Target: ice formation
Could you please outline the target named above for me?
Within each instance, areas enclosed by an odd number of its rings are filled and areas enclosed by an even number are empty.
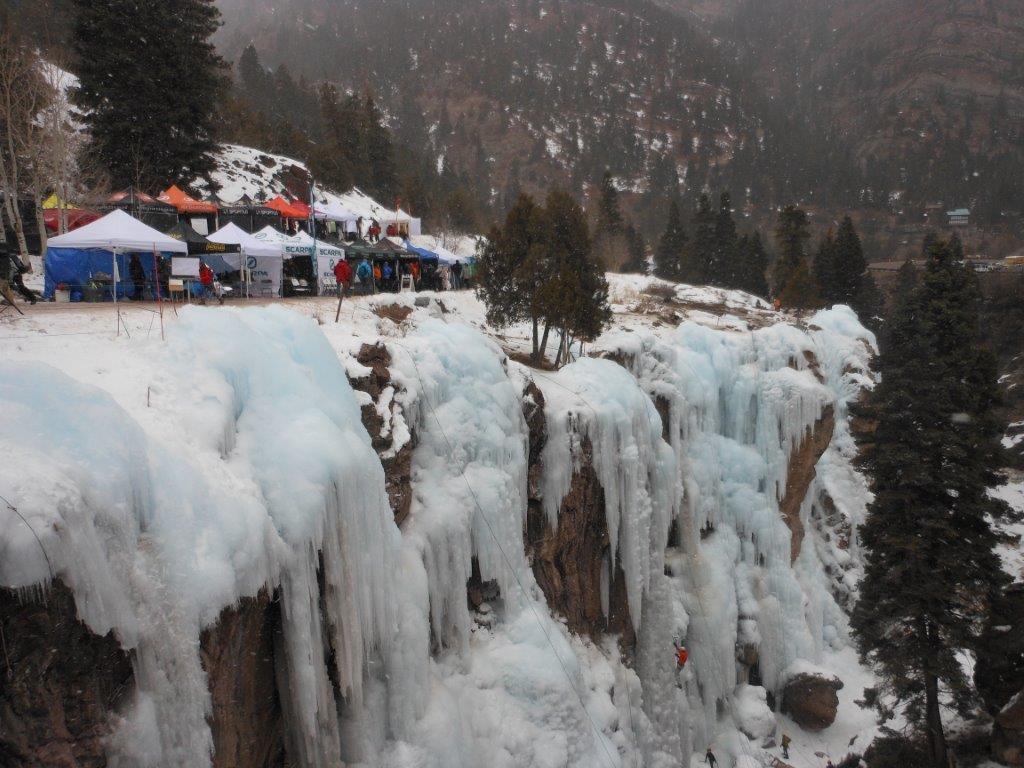
[[[360,403],[345,374],[356,364],[332,348],[313,321],[279,309],[186,311],[172,328],[168,345],[147,348],[148,404],[105,392],[41,363],[1,362],[0,487],[25,520],[0,509],[0,584],[30,590],[59,577],[73,590],[79,614],[97,634],[112,630],[133,656],[137,692],[108,743],[113,765],[209,765],[209,694],[198,652],[198,636],[227,607],[266,588],[281,594],[284,631],[283,699],[290,756],[304,768],[327,766],[677,766],[715,740],[741,765],[772,728],[763,697],[779,691],[789,670],[819,662],[824,649],[845,643],[844,601],[856,579],[856,538],[838,541],[836,519],[849,529],[863,512],[867,491],[853,467],[846,406],[870,381],[867,364],[873,340],[849,310],[840,307],[813,316],[802,328],[782,321],[752,330],[737,321],[720,330],[696,323],[606,334],[591,353],[556,373],[531,372],[507,360],[498,345],[470,326],[427,318],[403,336],[387,338],[393,384],[373,407],[403,415],[385,428],[412,440],[412,509],[399,532],[389,508],[382,465],[360,420]],[[549,524],[556,526],[560,505],[587,453],[605,493],[605,516],[611,545],[601,593],[608,614],[610,571],[621,568],[636,639],[635,659],[624,660],[613,638],[600,645],[572,636],[549,609],[524,552],[527,494],[528,433],[522,410],[523,379],[531,377],[544,394],[548,438],[543,455],[542,502]],[[791,525],[779,513],[793,454],[830,413],[835,427]],[[493,585],[494,596],[475,613],[466,602],[468,580]],[[672,650],[674,639],[687,644],[691,662],[678,672]],[[756,665],[736,663],[743,648],[756,650]],[[804,539],[796,547],[790,527],[798,523]]]

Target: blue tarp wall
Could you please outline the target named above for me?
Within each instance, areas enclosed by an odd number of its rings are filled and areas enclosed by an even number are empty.
[[[71,301],[82,301],[86,285],[94,274],[102,272],[110,277],[113,267],[113,251],[102,249],[47,248],[44,263],[44,298],[52,298],[57,284],[66,284],[71,292]],[[119,253],[117,257],[119,276],[117,287],[117,298],[132,298],[135,292],[129,269],[131,253]],[[152,252],[140,252],[139,255],[150,291],[154,280],[154,261]],[[104,287],[101,296],[102,300],[112,300],[109,284]],[[170,254],[162,254],[160,258],[168,258]]]

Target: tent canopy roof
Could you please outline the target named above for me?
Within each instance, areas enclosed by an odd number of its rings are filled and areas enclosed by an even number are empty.
[[[213,203],[200,201],[187,194],[176,185],[172,185],[159,195],[158,200],[173,205],[181,213],[208,214],[216,214],[218,209]]]
[[[268,208],[275,210],[282,216],[286,218],[303,219],[308,218],[308,211],[304,211],[299,207],[288,202],[279,195],[263,205]]]
[[[148,251],[157,250],[163,252],[187,253],[187,244],[166,235],[134,218],[122,210],[114,210],[93,222],[68,233],[48,239],[48,247],[57,248],[98,249],[118,249],[130,251]]]
[[[176,225],[167,231],[168,235],[187,244],[189,254],[205,254],[231,252],[238,252],[240,248],[239,244],[213,242],[199,233],[186,221],[179,221]]]
[[[206,238],[212,242],[238,244],[247,255],[267,257],[282,257],[282,252],[280,244],[270,243],[257,239],[233,223],[228,223]]]

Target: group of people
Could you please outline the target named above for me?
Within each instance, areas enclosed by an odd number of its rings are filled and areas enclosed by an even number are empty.
[[[6,243],[0,243],[0,296],[8,304],[15,307],[15,299],[12,291],[12,287],[23,299],[34,305],[38,299],[38,295],[25,285],[23,276],[30,271],[29,267],[23,262],[18,253],[10,250]]]
[[[339,260],[333,269],[340,292],[367,294],[374,294],[378,292],[395,292],[399,290],[403,276],[410,276],[414,290],[458,290],[465,287],[463,276],[463,265],[458,260],[451,266],[442,264],[437,266],[422,264],[416,260],[387,260],[370,262],[367,258],[362,258],[353,270],[344,259]],[[344,281],[338,276],[342,273],[347,276]]]

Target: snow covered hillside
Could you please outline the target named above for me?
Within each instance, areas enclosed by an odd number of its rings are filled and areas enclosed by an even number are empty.
[[[347,299],[337,325],[331,300],[290,301],[241,309],[189,307],[160,320],[145,307],[124,307],[125,327],[118,336],[112,306],[53,306],[0,326],[0,495],[0,616],[16,669],[49,652],[52,688],[68,684],[88,706],[65,720],[64,737],[32,737],[40,680],[21,679],[0,697],[22,729],[0,739],[16,765],[30,764],[34,749],[103,755],[119,766],[263,765],[421,767],[482,766],[697,766],[710,745],[724,767],[775,764],[781,732],[793,737],[789,766],[808,768],[864,748],[874,733],[873,716],[852,703],[870,681],[849,645],[846,612],[861,567],[856,534],[869,494],[854,466],[848,406],[870,383],[873,338],[845,307],[794,319],[745,294],[611,275],[615,315],[612,329],[557,373],[516,363],[528,343],[527,328],[487,328],[480,303],[464,293]],[[73,626],[73,612],[88,629],[60,636],[51,651],[19,642],[19,626]],[[109,696],[102,678],[114,669],[125,679]],[[675,643],[686,645],[690,661],[677,670]],[[53,693],[51,712],[69,705]]]

